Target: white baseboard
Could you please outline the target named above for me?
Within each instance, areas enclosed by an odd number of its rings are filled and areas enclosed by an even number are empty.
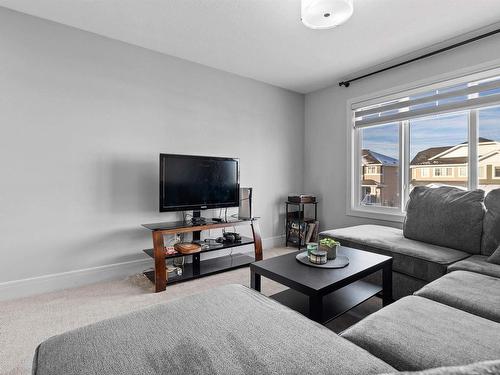
[[[12,281],[0,283],[0,301],[10,299],[18,298],[65,289],[77,287],[98,282],[114,280],[139,273],[151,266],[151,259],[141,259],[131,261],[77,270]]]
[[[263,239],[263,249],[268,249],[276,247],[283,247],[285,244],[285,235],[282,235],[278,236],[270,237]]]
[[[147,269],[152,267],[152,259],[141,259],[125,262],[106,265],[90,268],[76,270],[11,281],[0,283],[0,301],[5,300],[25,297],[38,294],[77,287],[98,282],[114,280],[140,273]],[[276,236],[263,239],[263,248],[267,249],[284,245],[284,236]]]

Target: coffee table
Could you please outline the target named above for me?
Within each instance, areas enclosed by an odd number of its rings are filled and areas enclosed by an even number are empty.
[[[326,269],[307,266],[297,261],[295,252],[259,261],[250,264],[251,278],[251,287],[257,291],[261,291],[261,275],[291,288],[270,297],[320,323],[324,324],[332,320],[382,291],[384,307],[392,302],[392,257],[377,254],[347,247],[341,247],[337,250],[339,255],[346,255],[350,262],[348,266],[338,269]],[[378,286],[360,279],[381,270],[384,285]]]

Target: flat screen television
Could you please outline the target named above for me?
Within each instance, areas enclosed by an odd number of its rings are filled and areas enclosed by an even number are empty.
[[[239,206],[239,159],[234,158],[214,157],[169,154],[160,154],[159,205],[160,212],[172,211],[199,210]]]

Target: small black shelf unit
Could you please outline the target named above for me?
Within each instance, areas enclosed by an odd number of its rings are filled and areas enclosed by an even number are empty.
[[[302,247],[301,234],[301,224],[314,221],[317,221],[317,209],[318,201],[312,202],[297,202],[285,201],[286,209],[285,231],[286,237],[286,247],[290,242],[297,247],[299,251]],[[290,241],[289,234],[289,222],[297,220],[299,225],[299,239],[297,243]],[[314,205],[314,218],[305,218],[305,205]],[[290,211],[290,206],[297,206],[299,211]],[[297,217],[295,218],[290,216],[290,214],[294,214],[297,213]],[[304,233],[305,238],[306,233]]]

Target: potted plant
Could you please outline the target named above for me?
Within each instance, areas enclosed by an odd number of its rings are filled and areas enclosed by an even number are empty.
[[[331,238],[325,237],[320,240],[320,249],[326,251],[327,253],[327,258],[328,260],[332,260],[336,259],[337,255],[337,249],[339,245],[340,247],[340,243]]]

